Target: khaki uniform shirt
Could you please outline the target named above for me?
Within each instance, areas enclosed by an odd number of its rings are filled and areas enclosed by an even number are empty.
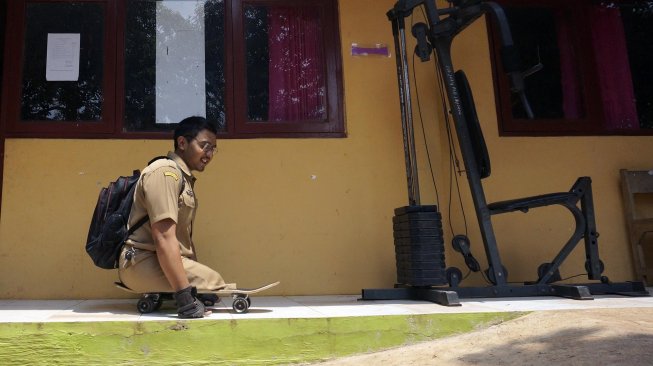
[[[134,199],[128,224],[129,228],[143,217],[149,214],[149,221],[136,230],[128,239],[126,244],[141,249],[155,251],[155,247],[150,225],[165,219],[172,219],[176,224],[176,236],[179,241],[181,256],[193,257],[194,248],[191,241],[192,224],[198,203],[193,190],[195,179],[182,159],[172,151],[167,154],[168,159],[158,159],[143,170],[135,190]],[[180,194],[183,185],[183,192]]]

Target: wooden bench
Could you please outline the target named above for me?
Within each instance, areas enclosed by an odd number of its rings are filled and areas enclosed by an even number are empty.
[[[635,270],[638,279],[642,280],[650,286],[653,282],[653,268],[647,264],[644,245],[646,235],[653,232],[653,213],[646,214],[638,204],[637,195],[643,195],[648,194],[653,197],[653,170],[647,171],[639,171],[620,169],[621,183],[629,240],[631,245]]]

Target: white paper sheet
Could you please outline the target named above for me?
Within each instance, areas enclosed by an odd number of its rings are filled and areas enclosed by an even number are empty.
[[[80,47],[80,33],[48,33],[46,65],[46,81],[76,81],[79,79]]]

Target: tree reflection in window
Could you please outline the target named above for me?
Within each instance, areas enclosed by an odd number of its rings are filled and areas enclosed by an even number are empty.
[[[104,9],[102,4],[80,3],[29,3],[26,9],[27,17],[25,31],[21,101],[21,119],[28,121],[98,121],[102,119],[103,92]],[[77,81],[47,81],[45,75],[46,69],[48,33],[80,33],[79,77]]]

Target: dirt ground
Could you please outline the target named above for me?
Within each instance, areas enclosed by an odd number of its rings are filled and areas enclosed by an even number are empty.
[[[461,365],[534,365],[653,365],[653,308],[628,308],[624,309],[603,309],[560,311],[544,311],[531,313],[526,316],[480,330],[437,340],[375,353],[359,355],[315,364],[320,366],[343,365],[347,366],[372,365],[390,366],[395,365]]]

